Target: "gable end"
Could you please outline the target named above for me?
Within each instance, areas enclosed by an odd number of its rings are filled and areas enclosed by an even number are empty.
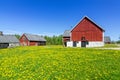
[[[105,30],[103,29],[90,19],[88,17],[84,17],[75,27],[71,30],[71,32],[74,31],[75,28],[80,24],[82,24],[80,23],[84,20],[87,20],[88,21],[94,25],[103,32],[105,32]]]

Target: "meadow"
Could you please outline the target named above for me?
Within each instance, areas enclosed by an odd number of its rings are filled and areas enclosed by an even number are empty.
[[[120,80],[120,51],[118,50],[108,50],[92,48],[68,48],[60,46],[38,46],[40,47],[34,46],[30,46],[32,47],[20,47],[5,49],[0,49],[0,80]]]

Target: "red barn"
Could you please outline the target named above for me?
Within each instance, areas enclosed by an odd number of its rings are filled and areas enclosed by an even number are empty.
[[[46,40],[42,37],[38,35],[26,34],[27,33],[23,34],[19,40],[21,45],[24,46],[33,46],[46,45]]]
[[[66,30],[63,35],[64,44],[66,44],[66,46],[71,47],[95,47],[104,46],[104,30],[99,26],[87,17],[85,17],[69,32],[71,33],[67,33]],[[66,39],[65,34],[69,34],[69,40],[71,41],[66,41]]]

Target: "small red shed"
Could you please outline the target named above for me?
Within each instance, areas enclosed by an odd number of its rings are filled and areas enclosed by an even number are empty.
[[[94,47],[103,46],[104,44],[104,30],[99,26],[87,17],[84,17],[71,31],[69,34],[70,34],[70,42],[69,40],[66,44],[68,45],[66,46],[73,47]],[[64,37],[63,38],[64,40]]]
[[[22,35],[19,40],[21,45],[24,46],[35,46],[46,45],[46,40],[42,37],[38,35],[28,34],[26,33]]]

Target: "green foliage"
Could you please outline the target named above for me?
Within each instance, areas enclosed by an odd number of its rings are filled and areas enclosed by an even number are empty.
[[[64,48],[61,46],[43,46],[35,47],[37,46],[33,47],[21,47],[5,49],[0,50],[0,80],[119,80],[120,78],[120,51],[114,50],[105,50],[89,48],[88,49],[84,48]]]
[[[119,40],[116,42],[120,44],[120,40]]]
[[[58,35],[60,36],[54,36],[50,37],[48,36],[44,36],[44,37],[47,41],[47,45],[62,45],[62,35]]]
[[[20,39],[21,36],[19,34],[15,34],[15,36],[18,38],[16,39]]]

